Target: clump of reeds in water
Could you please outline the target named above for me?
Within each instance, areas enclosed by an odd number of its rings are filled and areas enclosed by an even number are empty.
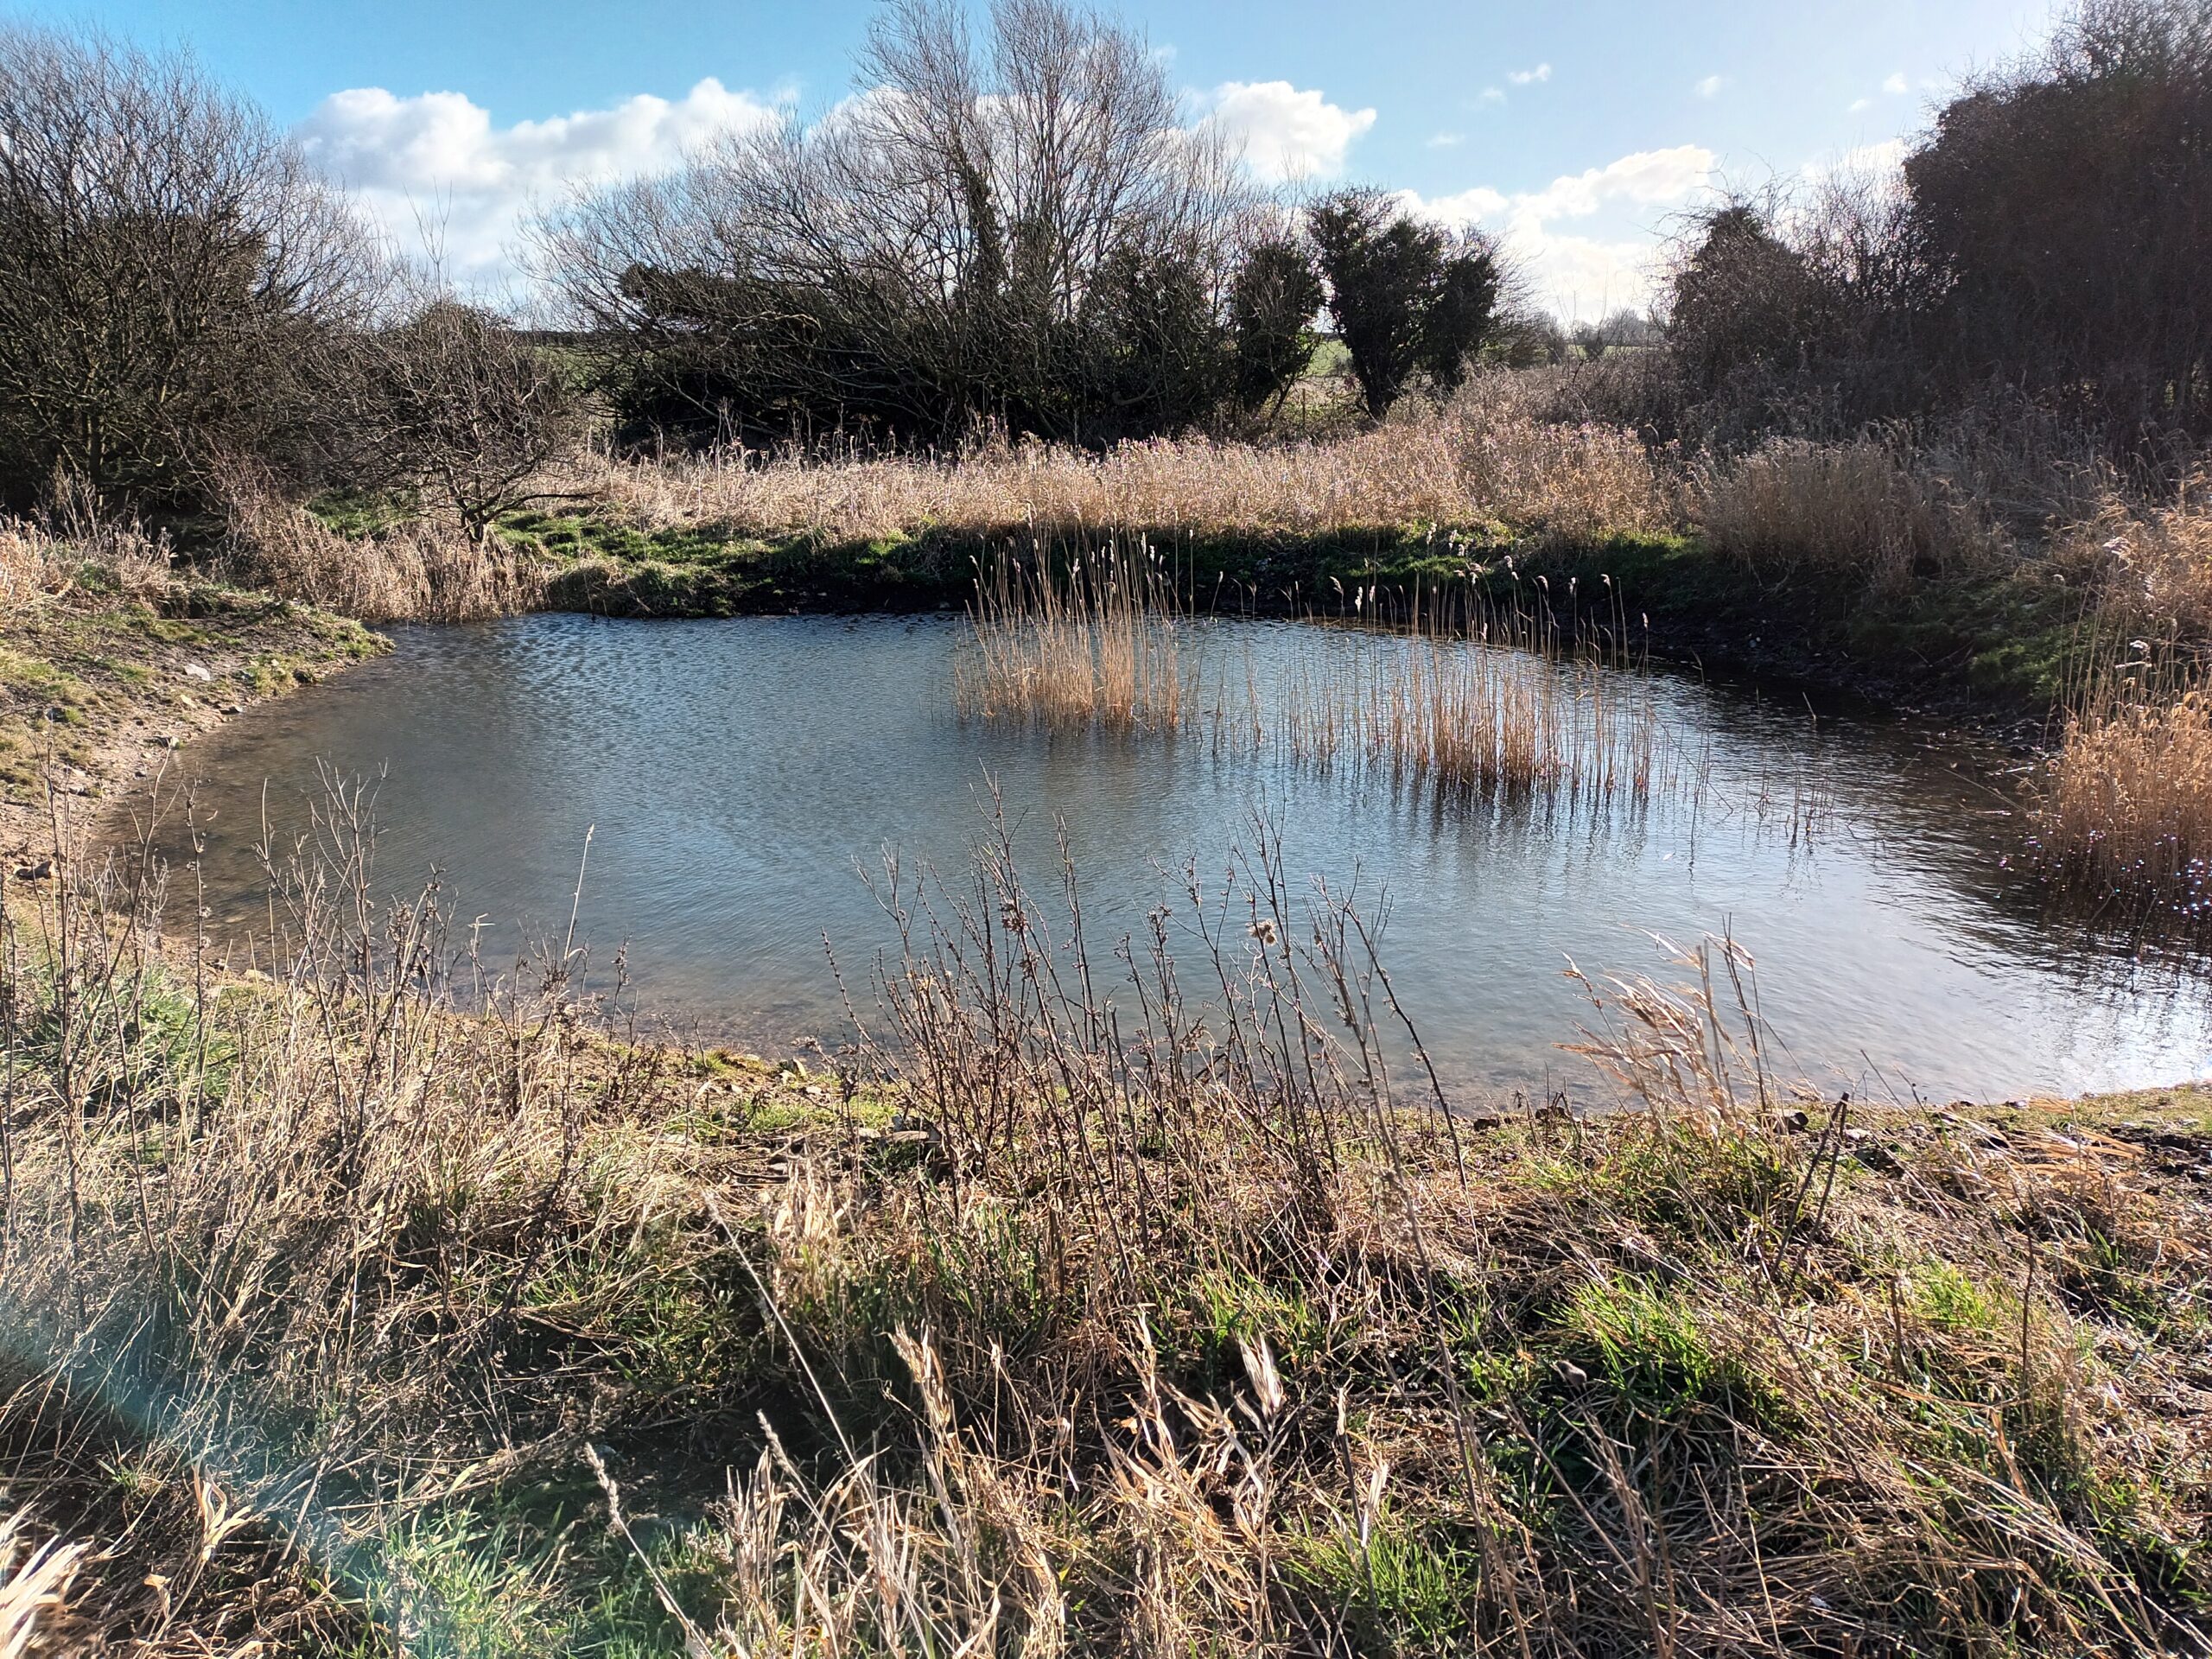
[[[1176,582],[1155,550],[1141,542],[1133,548],[1112,546],[1071,561],[1063,573],[1041,554],[1033,567],[1002,559],[982,576],[970,611],[969,645],[955,664],[955,705],[963,718],[1015,719],[1058,732],[1095,728],[1117,733],[1166,734],[1179,729],[1196,708],[1196,663],[1184,653],[1182,604]]]
[[[1287,687],[1278,723],[1288,748],[1300,760],[1326,766],[1348,749],[1393,777],[1484,795],[1559,791],[1571,796],[1649,793],[1658,773],[1662,735],[1650,677],[1619,645],[1568,634],[1546,613],[1470,605],[1417,609],[1350,663],[1320,676],[1302,672]]]
[[[2212,690],[2197,673],[2161,665],[2139,646],[2132,659],[2087,677],[2071,698],[2056,749],[2041,770],[2032,810],[2031,855],[2049,877],[2088,896],[2195,919],[2212,919]]]
[[[1298,763],[1323,770],[1349,760],[1385,770],[1392,778],[1459,791],[1526,795],[1554,791],[1573,797],[1649,793],[1658,773],[1663,737],[1650,677],[1621,644],[1625,626],[1579,632],[1562,628],[1546,610],[1493,607],[1471,597],[1414,599],[1395,612],[1370,588],[1346,604],[1344,618],[1372,635],[1355,651],[1332,647],[1304,657],[1269,685],[1246,662],[1242,675],[1205,674],[1187,600],[1165,562],[1141,543],[1134,554],[1110,550],[1056,574],[1045,560],[1031,570],[1004,563],[985,575],[970,615],[970,636],[955,669],[955,702],[963,718],[1020,721],[1053,729],[1156,734],[1205,725],[1220,749],[1257,749],[1274,744]]]

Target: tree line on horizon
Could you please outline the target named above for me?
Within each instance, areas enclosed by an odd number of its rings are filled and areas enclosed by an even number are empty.
[[[1133,31],[1062,0],[997,0],[977,30],[946,0],[890,0],[870,29],[855,94],[823,118],[721,138],[670,174],[585,190],[536,223],[533,259],[584,350],[559,352],[400,263],[267,118],[184,57],[22,26],[0,31],[0,507],[27,512],[70,487],[187,524],[250,489],[299,498],[332,487],[428,493],[476,535],[596,422],[623,442],[955,448],[985,430],[1092,447],[1194,429],[1264,432],[1326,336],[1338,341],[1361,415],[1377,421],[1410,391],[1447,397],[1475,366],[1595,359],[1632,344],[1634,393],[1618,411],[1654,437],[1726,447],[1777,430],[1843,432],[2007,396],[2065,410],[2127,442],[2212,428],[2212,0],[2082,0],[2039,54],[1969,80],[1914,143],[1895,181],[1826,181],[1807,196],[1730,197],[1688,218],[1656,321],[1617,317],[1568,334],[1533,310],[1493,240],[1417,219],[1386,191],[1353,187],[1299,203],[1259,189],[1217,132],[1186,123],[1164,67]]]

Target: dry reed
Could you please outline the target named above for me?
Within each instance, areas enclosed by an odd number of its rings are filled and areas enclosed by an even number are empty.
[[[959,456],[851,458],[830,461],[734,453],[632,463],[601,458],[585,468],[576,486],[597,494],[620,518],[646,529],[709,524],[766,537],[801,533],[833,542],[880,538],[940,526],[974,533],[1029,530],[1055,537],[1162,534],[1301,536],[1422,525],[1473,527],[1502,523],[1533,537],[1580,543],[1669,527],[1671,495],[1634,432],[1598,426],[1550,424],[1467,402],[1408,414],[1374,429],[1333,441],[1260,444],[1192,438],[1122,444],[1103,454],[1033,443],[988,445]]]
[[[1046,560],[1027,569],[1010,560],[997,561],[970,606],[968,632],[955,665],[954,704],[963,718],[1022,720],[1059,732],[1093,728],[1116,733],[1173,733],[1195,703],[1197,664],[1185,657],[1184,608],[1175,579],[1157,554],[1140,542],[1132,550],[1110,545],[1075,561],[1063,575]]]
[[[955,666],[954,702],[961,718],[1025,721],[1054,731],[1160,735],[1207,726],[1217,749],[1279,747],[1296,762],[1322,771],[1353,758],[1395,780],[1483,795],[1550,793],[1572,798],[1649,794],[1667,750],[1653,679],[1618,646],[1620,618],[1602,632],[1603,649],[1573,640],[1548,619],[1471,600],[1412,607],[1386,623],[1373,594],[1363,589],[1347,610],[1358,630],[1294,661],[1278,683],[1263,688],[1248,658],[1240,675],[1228,661],[1205,662],[1204,632],[1173,573],[1142,543],[1130,555],[1109,547],[1062,577],[1001,562],[983,582]]]
[[[2003,544],[1980,505],[1952,491],[1942,478],[1889,442],[1864,438],[1846,444],[1774,438],[1741,459],[1706,459],[1692,467],[1688,492],[1690,515],[1714,548],[1757,569],[1847,576],[1893,593],[1919,576],[1966,575],[1991,567]]]
[[[413,620],[462,621],[535,609],[543,600],[544,573],[496,537],[477,543],[450,527],[424,517],[360,537],[341,537],[302,508],[257,492],[235,498],[219,570],[226,579],[369,622]]]
[[[2063,723],[2058,743],[2038,772],[2031,808],[2031,855],[2053,880],[2073,891],[2131,907],[2149,905],[2170,916],[2199,922],[2212,915],[2212,691],[2185,680],[2177,687],[2146,658],[2139,657],[2090,678]]]
[[[2146,633],[2162,643],[2199,653],[2212,645],[2212,479],[2201,470],[2190,473],[2171,497],[2150,505],[2107,488],[2092,512],[2056,537],[2055,557],[2082,579],[2099,597],[2105,631]]]
[[[60,881],[8,902],[0,995],[8,1096],[0,1277],[19,1357],[49,1380],[6,1402],[8,1496],[51,1565],[97,1532],[61,1516],[57,1487],[146,1490],[146,1460],[40,1462],[38,1433],[72,1399],[130,1400],[139,1427],[188,1459],[198,1493],[166,1539],[114,1536],[63,1576],[4,1580],[33,1651],[363,1650],[387,1635],[474,1651],[1023,1653],[1789,1654],[1935,1644],[2118,1652],[2197,1643],[2205,1410],[2186,1387],[2204,1263],[2201,1195],[2107,1137],[1980,1136],[1921,1119],[1860,1131],[1838,1104],[1797,1129],[1730,985],[1600,988],[1592,1051],[1648,1109],[1593,1122],[1548,1111],[1500,1123],[1443,1111],[1357,910],[1293,885],[1263,824],[1223,891],[1187,889],[1135,940],[1090,939],[1071,870],[1035,903],[996,827],[964,879],[886,874],[902,935],[856,1050],[804,1084],[594,1035],[575,957],[486,985],[480,1016],[447,1005],[435,905],[377,902],[357,797],[341,796],[322,826],[334,866],[273,868],[271,977],[230,986],[153,950],[152,892],[69,856]],[[589,1528],[546,1530],[518,1503],[588,1466],[604,1497]],[[686,1471],[733,1470],[711,1503]],[[353,1611],[315,1595],[318,1578],[351,1587]]]

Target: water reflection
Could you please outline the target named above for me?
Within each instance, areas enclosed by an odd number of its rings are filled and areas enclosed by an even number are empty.
[[[639,624],[545,615],[473,627],[403,631],[394,656],[247,715],[194,759],[217,935],[240,938],[267,912],[253,848],[266,806],[281,841],[302,828],[320,760],[350,772],[379,772],[380,874],[397,888],[441,869],[461,921],[481,918],[487,952],[565,927],[587,828],[596,826],[578,928],[605,959],[621,943],[645,1009],[701,1034],[772,1044],[843,1028],[823,940],[856,976],[892,931],[855,872],[895,846],[908,861],[958,867],[995,788],[1026,854],[1042,871],[1064,817],[1094,928],[1128,931],[1175,891],[1185,862],[1213,880],[1260,810],[1281,830],[1293,874],[1390,894],[1384,951],[1412,1014],[1456,1087],[1526,1088],[1581,1067],[1557,1053],[1583,1010],[1561,971],[1569,957],[1591,972],[1663,969],[1654,934],[1685,943],[1726,930],[1754,952],[1765,1012],[1801,1063],[1829,1086],[1945,1096],[2148,1084],[2203,1071],[2212,1053],[2212,1002],[2201,963],[2184,954],[2117,949],[2092,927],[2056,918],[2002,855],[2017,837],[2001,757],[1902,725],[1814,720],[1808,709],[1672,678],[1661,690],[1661,717],[1703,786],[1605,802],[1442,797],[1343,763],[1325,774],[1199,734],[1128,742],[959,723],[950,709],[956,624],[946,619],[772,618]],[[1283,623],[1217,623],[1205,649],[1267,691],[1300,653],[1359,652],[1358,637]]]

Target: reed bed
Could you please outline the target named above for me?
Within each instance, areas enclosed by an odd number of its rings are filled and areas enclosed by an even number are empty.
[[[2195,924],[2212,919],[2212,690],[2189,671],[2162,668],[2145,655],[2090,677],[2063,721],[2057,745],[2038,771],[2031,806],[2031,856],[2057,886],[2087,897]]]
[[[1171,569],[1141,543],[1128,557],[1109,550],[1063,576],[1003,562],[984,580],[955,670],[954,705],[962,718],[1028,722],[1060,734],[1089,729],[1125,737],[1205,729],[1218,750],[1278,748],[1298,764],[1322,771],[1355,759],[1397,781],[1479,795],[1647,796],[1662,775],[1666,746],[1653,680],[1621,645],[1620,619],[1589,642],[1566,633],[1550,616],[1466,600],[1408,603],[1402,615],[1384,617],[1378,595],[1363,590],[1345,609],[1356,649],[1336,630],[1265,684],[1247,652],[1239,665],[1225,651],[1207,663],[1205,631]]]
[[[868,541],[938,527],[981,533],[1028,530],[1058,537],[1153,534],[1309,536],[1419,524],[1474,527],[1503,523],[1532,537],[1587,543],[1611,535],[1664,530],[1675,522],[1670,486],[1633,431],[1583,423],[1546,423],[1467,398],[1443,409],[1415,411],[1346,438],[1264,444],[1192,437],[1122,444],[1102,454],[1034,443],[982,445],[957,456],[853,456],[832,461],[735,452],[633,462],[601,457],[582,467],[572,487],[595,494],[622,520],[647,530],[709,524],[770,537],[803,533],[827,542]]]
[[[434,519],[422,517],[357,537],[341,537],[304,508],[264,493],[245,490],[232,504],[231,518],[215,568],[222,578],[369,622],[472,620],[537,609],[544,603],[546,572],[495,537],[478,542]]]
[[[1841,578],[1893,594],[1917,578],[1987,573],[2006,549],[1984,502],[1955,490],[1942,475],[1908,450],[1872,436],[1840,444],[1776,437],[1738,459],[1706,458],[1689,469],[1687,512],[1714,548],[1761,570]]]
[[[0,1396],[0,1627],[28,1655],[454,1652],[887,1653],[1620,1656],[1916,1650],[2162,1651],[2202,1645],[2204,1450],[2202,1193],[2108,1128],[1860,1116],[1777,1074],[1740,946],[1689,960],[1687,985],[1592,980],[1585,1050],[1632,1109],[1580,1120],[1558,1104],[1478,1116],[1435,1096],[1359,911],[1292,881],[1262,823],[1219,889],[1196,878],[1133,939],[1091,938],[1067,868],[1034,899],[996,826],[963,873],[887,872],[881,892],[903,928],[851,1049],[806,1071],[652,1049],[606,1029],[566,949],[458,1014],[435,902],[378,902],[355,797],[327,810],[324,864],[274,870],[269,977],[232,982],[155,950],[154,889],[71,855],[60,880],[7,903],[0,1012],[8,1091],[0,1281],[20,1387]]]
[[[1182,727],[1196,703],[1197,665],[1184,649],[1185,608],[1175,577],[1157,553],[1141,542],[1128,551],[1111,546],[1071,563],[1063,575],[1047,560],[1027,567],[1007,559],[995,562],[970,606],[966,646],[955,663],[954,703],[963,719],[1019,720],[1057,732],[1093,728],[1117,734],[1172,734]]]

